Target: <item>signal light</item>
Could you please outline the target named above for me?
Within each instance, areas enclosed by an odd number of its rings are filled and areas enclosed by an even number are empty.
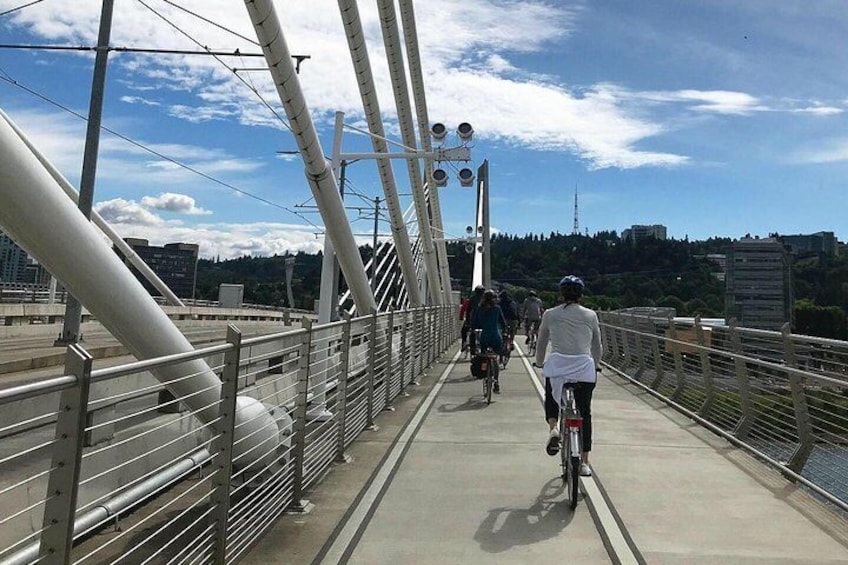
[[[438,187],[442,187],[446,186],[448,178],[447,172],[443,169],[434,169],[432,172],[431,177],[434,184]]]
[[[465,141],[469,141],[472,139],[474,131],[470,123],[466,122],[461,122],[457,128],[457,134],[459,138]]]
[[[463,168],[458,171],[458,176],[461,186],[465,187],[469,187],[473,186],[474,180],[474,172],[469,168]]]
[[[433,138],[438,141],[442,140],[446,136],[447,130],[443,123],[438,122],[431,125],[430,132]]]

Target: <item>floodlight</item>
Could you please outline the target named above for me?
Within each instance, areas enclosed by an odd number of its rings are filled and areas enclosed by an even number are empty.
[[[465,141],[469,141],[472,139],[474,131],[470,123],[466,122],[461,122],[457,128],[457,134],[459,138]]]
[[[434,169],[431,175],[432,180],[436,187],[441,187],[446,186],[447,182],[448,176],[447,172],[443,169]]]
[[[442,123],[438,122],[431,125],[430,131],[433,138],[438,141],[443,139],[446,135],[447,131],[446,126]]]
[[[466,229],[466,233],[470,235],[473,233],[474,229],[472,226],[467,226]]]
[[[475,248],[474,244],[469,242],[465,244],[465,249],[466,253],[471,254],[473,253]]]
[[[458,171],[458,176],[461,186],[465,187],[469,187],[473,186],[474,182],[474,172],[469,168],[463,168]]]

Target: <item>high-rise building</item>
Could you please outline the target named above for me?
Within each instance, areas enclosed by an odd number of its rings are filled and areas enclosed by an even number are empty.
[[[838,247],[836,238],[834,232],[821,231],[811,234],[785,235],[777,237],[782,243],[790,247],[793,252],[811,252],[824,254],[830,256],[834,256],[838,255]]]
[[[667,240],[667,228],[663,225],[632,225],[631,228],[623,230],[621,239],[626,240],[630,239],[634,242],[647,237],[653,237],[660,240]]]
[[[27,269],[28,263],[28,254],[19,246],[4,232],[0,231],[0,282],[17,283],[23,283],[30,282]]]
[[[148,240],[137,238],[124,238],[126,242],[171,290],[180,298],[191,298],[195,287],[196,279],[196,270],[199,248],[198,244],[176,243],[169,243],[162,247],[150,246]],[[152,295],[160,295],[159,291],[127,261],[121,252],[116,247],[115,250],[126,262],[135,276]]]
[[[747,237],[734,242],[727,254],[726,265],[726,286],[725,315],[728,319],[735,317],[740,326],[774,330],[780,330],[784,323],[793,321],[793,301],[790,264],[783,245],[776,238],[751,238]]]

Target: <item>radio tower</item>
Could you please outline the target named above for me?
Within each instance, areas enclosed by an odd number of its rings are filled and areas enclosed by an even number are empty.
[[[574,213],[573,228],[572,235],[580,235],[578,216],[578,202],[577,183],[575,183],[574,204]]]

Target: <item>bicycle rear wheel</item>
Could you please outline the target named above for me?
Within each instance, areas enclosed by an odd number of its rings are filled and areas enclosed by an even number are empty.
[[[580,458],[575,456],[569,456],[570,460],[570,473],[569,482],[568,486],[569,490],[570,507],[573,511],[577,506],[579,487],[579,480]]]
[[[565,419],[564,414],[561,414],[559,424],[560,440],[560,453],[561,475],[565,486],[567,486],[569,481],[569,470],[568,459],[570,451],[570,438],[567,427],[565,425]]]
[[[494,372],[493,361],[490,357],[487,361],[487,368],[484,388],[484,392],[487,404],[491,404],[494,376]]]

